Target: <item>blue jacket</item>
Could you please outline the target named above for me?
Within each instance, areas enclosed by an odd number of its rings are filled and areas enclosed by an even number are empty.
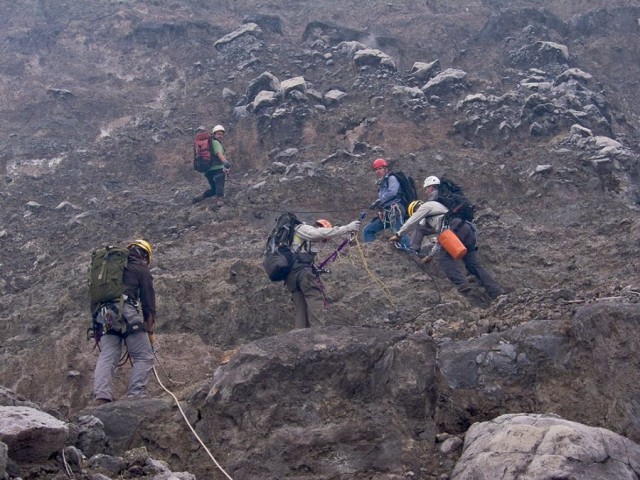
[[[379,208],[387,208],[394,203],[401,202],[401,199],[399,195],[400,191],[400,185],[394,174],[386,174],[380,181],[380,186],[377,201]]]

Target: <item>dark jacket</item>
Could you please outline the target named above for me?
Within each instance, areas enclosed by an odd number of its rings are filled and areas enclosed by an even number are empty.
[[[128,298],[132,298],[140,301],[144,318],[146,322],[150,317],[155,317],[156,311],[155,293],[153,285],[153,281],[148,264],[142,259],[131,253],[128,262],[123,274],[123,282],[125,286],[125,293]]]

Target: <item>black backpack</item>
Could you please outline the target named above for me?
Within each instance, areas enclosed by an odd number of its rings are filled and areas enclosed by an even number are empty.
[[[405,208],[405,214],[408,218],[408,213],[406,210],[410,203],[418,199],[417,193],[414,180],[411,176],[407,176],[404,172],[400,171],[389,173],[393,176],[399,181],[400,187],[398,194],[400,198],[401,198]]]
[[[291,270],[295,259],[295,255],[291,250],[291,246],[295,231],[295,227],[301,223],[293,213],[286,212],[279,215],[276,219],[275,225],[268,237],[266,249],[263,261],[263,267],[270,280],[275,282],[285,280]]]
[[[438,201],[450,210],[447,215],[447,219],[457,217],[469,222],[474,220],[475,207],[464,194],[463,189],[448,178],[440,178],[440,184],[438,190]]]

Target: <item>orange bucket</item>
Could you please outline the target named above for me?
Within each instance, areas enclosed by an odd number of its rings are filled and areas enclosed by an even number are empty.
[[[455,233],[449,229],[445,229],[438,237],[437,240],[440,245],[456,260],[462,259],[467,252],[467,248],[463,244]]]

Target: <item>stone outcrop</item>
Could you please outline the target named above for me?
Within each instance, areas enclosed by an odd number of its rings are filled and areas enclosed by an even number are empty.
[[[634,478],[640,474],[640,446],[617,434],[603,428],[591,427],[566,420],[554,415],[511,414],[501,416],[491,421],[472,425],[466,435],[463,453],[451,476],[452,480],[468,480],[480,478],[498,478],[506,480],[515,480],[523,478],[572,478],[611,479]]]

